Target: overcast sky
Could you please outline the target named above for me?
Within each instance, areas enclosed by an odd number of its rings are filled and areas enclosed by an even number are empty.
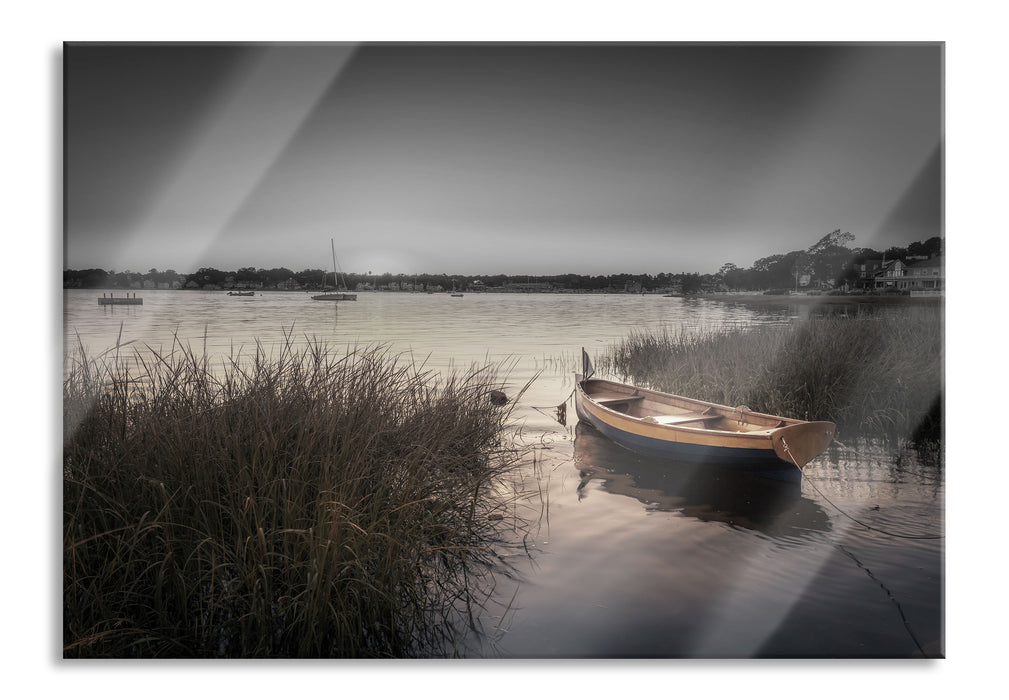
[[[881,249],[942,235],[942,47],[936,44],[773,45],[591,44],[71,45],[65,46],[65,267],[125,270],[262,267],[331,268],[330,237],[344,272],[512,274],[714,272],[727,261],[747,268],[760,257],[804,248],[838,227],[855,235],[854,245]]]

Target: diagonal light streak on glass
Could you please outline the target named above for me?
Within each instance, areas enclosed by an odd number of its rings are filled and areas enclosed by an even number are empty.
[[[821,570],[836,553],[834,547],[824,547],[814,563],[802,572],[801,580],[792,577],[786,595],[779,599],[754,598],[754,592],[766,589],[757,583],[763,576],[773,542],[764,547],[753,549],[737,569],[721,603],[712,607],[712,616],[694,650],[695,657],[731,657],[752,658],[758,655],[819,575]],[[937,145],[926,137],[917,141],[921,166],[890,179],[890,189],[881,194],[877,212],[880,216],[878,224],[858,237],[862,245],[871,245],[872,240],[885,236],[887,227],[896,217],[894,212],[922,193],[917,191],[925,180],[926,190],[930,167],[934,167]],[[801,144],[805,139],[796,139],[793,149],[782,143],[780,161],[766,164],[772,166],[760,183],[754,182],[746,195],[753,200],[773,201],[781,198],[782,192],[759,192],[761,188],[772,190],[777,183],[787,181],[787,173],[805,169]],[[810,120],[795,123],[795,129],[811,128],[832,105],[824,102],[811,110]],[[835,521],[833,541],[841,541],[852,523]],[[926,231],[919,238],[923,240],[934,234],[943,235],[942,231]],[[861,217],[866,212],[852,211],[851,216]],[[909,206],[921,206],[923,202],[911,202]],[[924,414],[928,406],[917,407]],[[843,220],[835,224],[844,227]]]
[[[187,255],[187,265],[182,270],[196,270],[205,252],[224,231],[283,153],[320,100],[339,78],[355,52],[354,46],[328,46],[305,52],[280,46],[268,49],[251,64],[243,79],[218,103],[219,107],[207,116],[200,131],[191,140],[192,147],[179,161],[181,165],[122,253],[120,260],[136,259],[138,249],[148,251],[154,233],[161,246]],[[139,327],[130,328],[124,343],[147,336],[142,319]],[[72,434],[76,426],[70,425],[66,434]]]
[[[159,246],[187,256],[182,271],[196,271],[208,250],[254,193],[326,93],[339,78],[356,50],[353,46],[302,47],[298,50],[283,46],[266,48],[250,67],[245,76],[207,117],[175,174],[122,253],[122,260],[142,258],[157,259],[147,250],[143,256],[137,253],[153,239],[161,241]]]
[[[762,547],[751,548],[741,565],[736,568],[726,594],[719,604],[711,607],[710,621],[704,626],[704,632],[693,651],[694,656],[702,658],[716,658],[729,656],[741,658],[756,658],[765,644],[781,626],[835,552],[834,547],[820,547],[815,558],[809,551],[805,552],[806,566],[799,577],[793,566],[790,572],[789,585],[778,599],[763,596],[756,597],[755,592],[766,591],[766,568],[773,559],[774,550],[779,546],[772,541],[765,541]],[[834,520],[830,539],[840,541],[851,527],[850,523],[840,523]]]

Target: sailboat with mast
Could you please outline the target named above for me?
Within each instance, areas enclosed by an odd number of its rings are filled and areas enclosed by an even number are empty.
[[[357,301],[357,294],[345,291],[346,287],[345,280],[341,280],[338,266],[336,260],[334,239],[331,239],[331,246],[333,259],[334,273],[334,281],[333,288],[338,291],[332,292],[327,292],[326,287],[326,274],[323,278],[323,293],[311,296],[313,300],[330,301]]]

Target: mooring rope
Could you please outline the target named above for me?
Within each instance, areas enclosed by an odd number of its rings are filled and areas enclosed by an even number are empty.
[[[555,406],[543,407],[532,406],[531,408],[546,416],[551,417],[545,411],[550,410],[554,411],[554,415],[552,417],[563,425],[566,425],[566,407],[568,402],[575,392],[575,389],[572,389],[568,396],[559,404]]]
[[[851,559],[877,583],[895,606],[906,630],[920,653],[924,656],[927,656],[912,628],[899,602],[887,586],[881,581],[855,556],[839,543],[833,545]],[[803,477],[824,500],[843,515],[864,528],[897,538],[916,540],[928,540],[945,539],[940,535],[928,535],[918,536],[898,534],[874,527],[855,518],[836,505],[815,485],[807,474],[799,467]],[[785,451],[796,465],[798,465],[788,446],[786,441],[782,438],[782,444]]]
[[[782,445],[786,453],[800,471],[803,477],[821,497],[841,514],[864,528],[884,534],[896,538],[918,540],[929,540],[944,539],[944,535],[906,535],[889,531],[872,526],[859,520],[846,512],[830,500],[816,485],[797,462],[791,452],[786,440],[782,437]]]
[[[927,656],[921,644],[899,602],[891,590],[877,577],[853,554],[840,544],[835,544],[836,548],[846,555],[876,583],[884,592],[896,608],[905,629],[911,638],[918,650],[923,656]]]
[[[897,533],[872,526],[850,515],[835,504],[822,492],[805,472],[803,472],[803,477],[822,498],[840,513],[862,527],[896,538],[916,540],[933,540],[944,539],[944,535],[908,535]]]

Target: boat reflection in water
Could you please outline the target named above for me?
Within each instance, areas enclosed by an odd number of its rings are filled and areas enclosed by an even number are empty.
[[[818,504],[802,496],[800,483],[760,477],[758,473],[654,458],[631,452],[610,441],[588,423],[581,421],[575,427],[574,456],[581,479],[578,487],[580,499],[586,496],[585,486],[597,479],[607,492],[637,499],[649,510],[674,512],[703,521],[715,521],[759,532],[772,537],[800,537],[812,531],[823,532],[830,530],[830,520]]]

